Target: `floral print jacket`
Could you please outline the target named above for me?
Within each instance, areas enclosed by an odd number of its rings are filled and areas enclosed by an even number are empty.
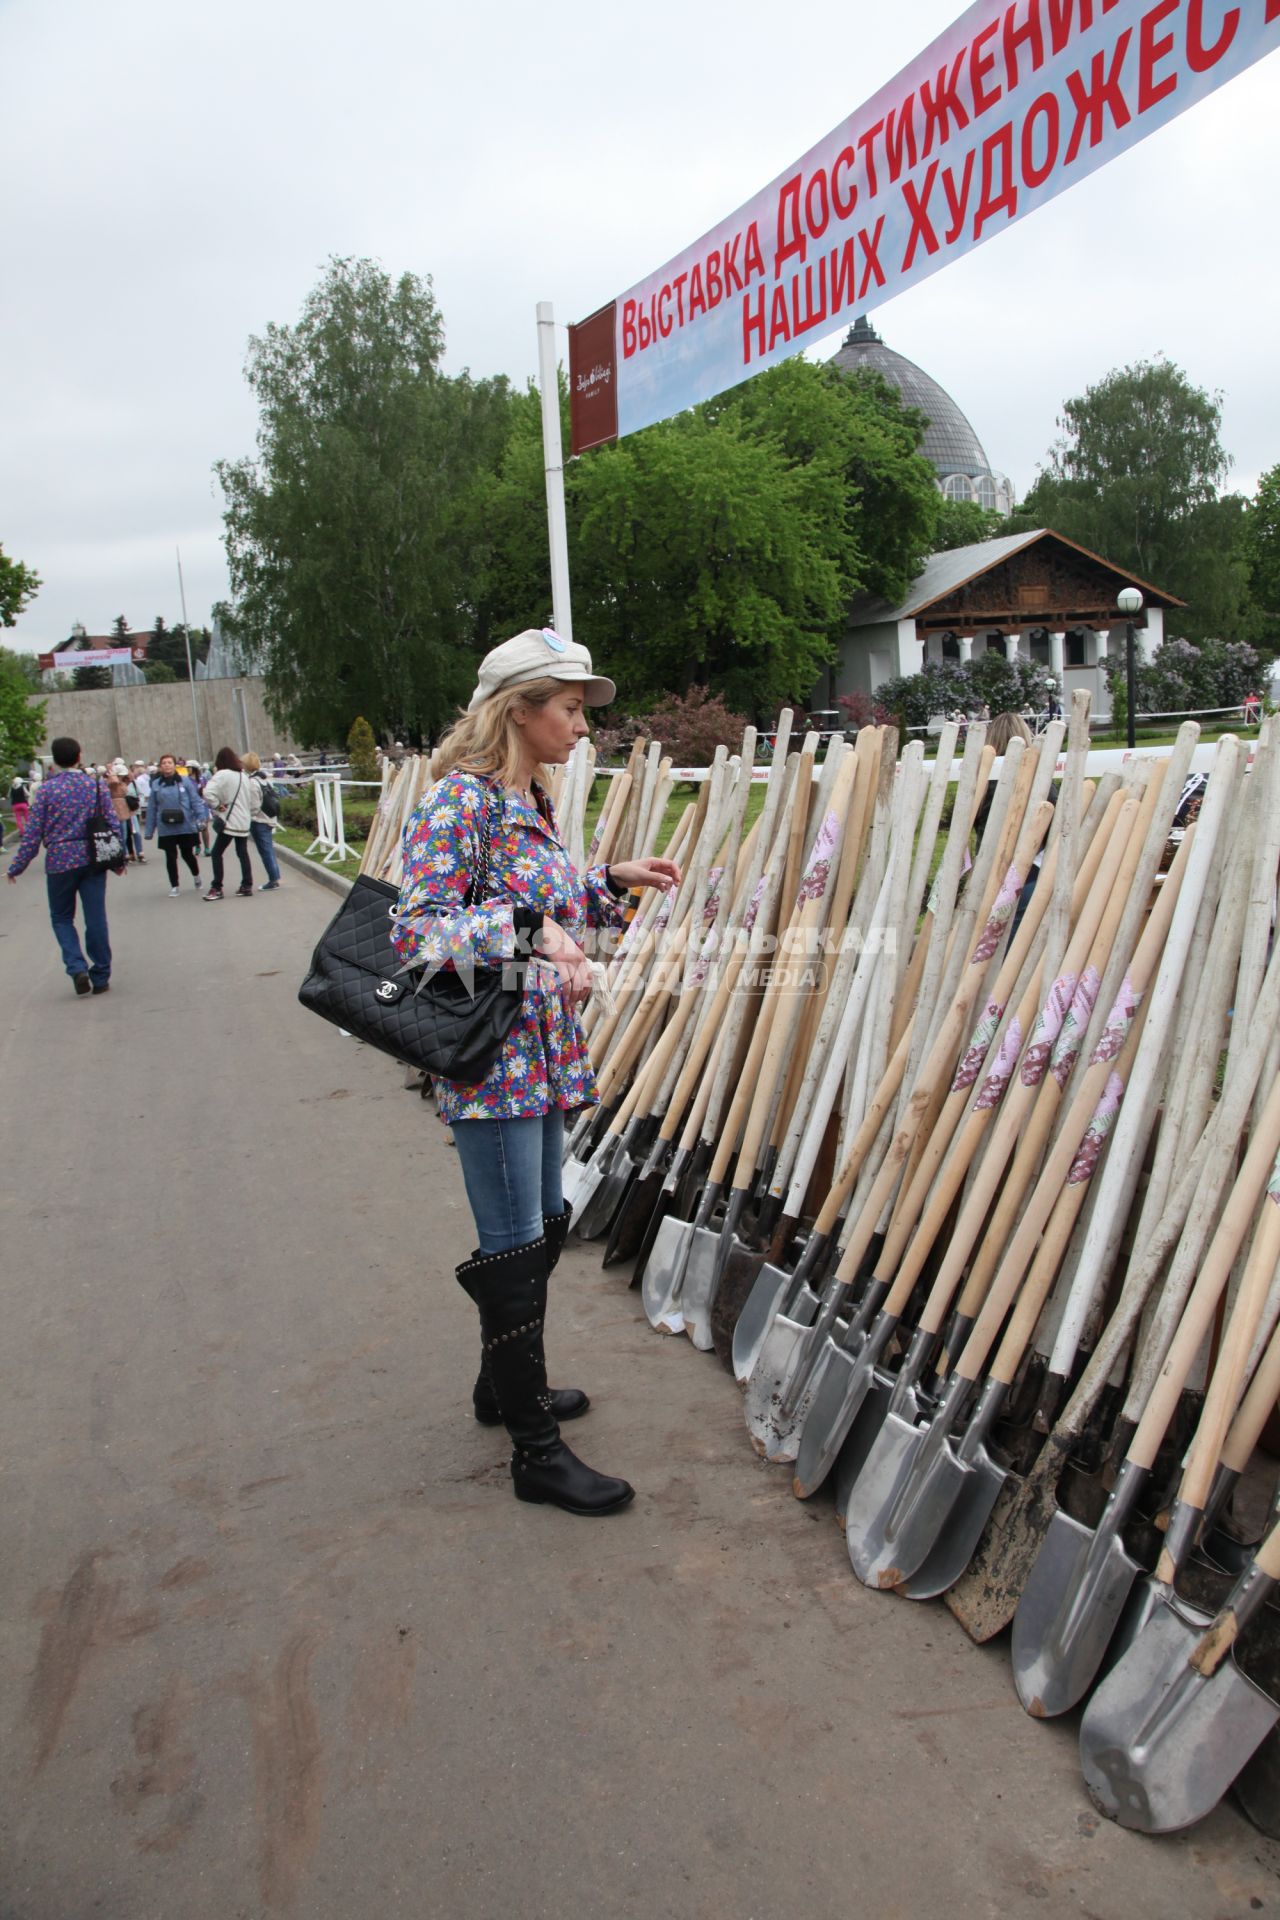
[[[422,799],[405,828],[402,845],[404,872],[391,939],[403,961],[495,967],[517,954],[517,927],[534,916],[550,915],[581,945],[588,929],[622,925],[623,913],[602,866],[579,876],[560,839],[549,797],[537,786],[534,805],[471,774],[456,771],[442,778]],[[535,962],[527,970],[522,1010],[489,1077],[477,1085],[436,1081],[441,1120],[525,1118],[595,1104],[598,1095],[578,1014],[566,1000],[557,971],[549,963]],[[490,855],[485,899],[468,908],[465,901],[478,863],[485,809],[490,817]]]

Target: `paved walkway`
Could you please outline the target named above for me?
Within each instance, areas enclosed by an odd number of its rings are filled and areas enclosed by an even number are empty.
[[[0,893],[0,1248],[3,1252],[0,1427],[6,1471],[0,1586],[0,1914],[7,1920],[360,1920],[380,1915],[667,1920],[836,1920],[836,1916],[1242,1916],[1277,1905],[1279,1853],[1226,1808],[1187,1837],[1150,1843],[1098,1821],[1080,1785],[1072,1726],[1033,1724],[1016,1706],[1004,1647],[975,1649],[941,1606],[919,1608],[856,1586],[828,1505],[800,1505],[746,1445],[735,1386],[710,1358],[648,1332],[635,1296],[588,1251],[571,1250],[557,1278],[551,1342],[557,1379],[588,1384],[598,1404],[573,1435],[588,1459],[633,1478],[642,1495],[627,1513],[596,1524],[513,1503],[500,1438],[469,1418],[475,1324],[450,1268],[471,1243],[457,1167],[435,1121],[386,1063],[299,1010],[293,995],[334,896],[292,874],[281,893],[206,908],[191,890],[170,901],[159,865],[109,884],[116,980],[108,997],[76,1001],[57,963],[38,872]]]

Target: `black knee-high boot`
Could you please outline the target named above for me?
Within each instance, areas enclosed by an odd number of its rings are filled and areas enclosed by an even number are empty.
[[[566,1208],[554,1215],[543,1215],[544,1231],[547,1244],[547,1258],[548,1274],[553,1272],[558,1262],[569,1231],[573,1209]]]
[[[489,1373],[487,1358],[482,1348],[480,1369],[473,1391],[473,1404],[476,1420],[485,1425],[500,1425],[502,1418]],[[543,1217],[548,1276],[554,1270],[568,1234],[572,1209],[565,1208],[561,1213]],[[552,1412],[558,1423],[575,1419],[588,1412],[591,1403],[587,1394],[579,1388],[551,1389]]]
[[[477,1256],[456,1269],[456,1278],[479,1308],[485,1362],[502,1418],[514,1445],[511,1468],[516,1497],[529,1501],[552,1503],[574,1513],[592,1515],[616,1510],[630,1502],[634,1491],[626,1481],[597,1473],[578,1459],[561,1439],[546,1382],[543,1335],[547,1293],[547,1253],[545,1235],[535,1241],[505,1253]]]

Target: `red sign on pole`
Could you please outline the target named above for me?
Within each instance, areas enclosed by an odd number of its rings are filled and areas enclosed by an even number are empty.
[[[618,419],[615,354],[616,328],[616,302],[612,302],[569,330],[569,366],[572,448],[575,453],[618,438]]]

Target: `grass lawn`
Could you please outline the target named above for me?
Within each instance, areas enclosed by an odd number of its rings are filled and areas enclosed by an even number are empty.
[[[305,830],[297,828],[278,827],[275,837],[277,843],[286,846],[292,851],[305,856],[307,850],[315,836]],[[343,861],[322,862],[317,856],[313,863],[318,866],[326,866],[329,870],[353,880],[359,871],[360,855],[357,851],[356,856]]]

